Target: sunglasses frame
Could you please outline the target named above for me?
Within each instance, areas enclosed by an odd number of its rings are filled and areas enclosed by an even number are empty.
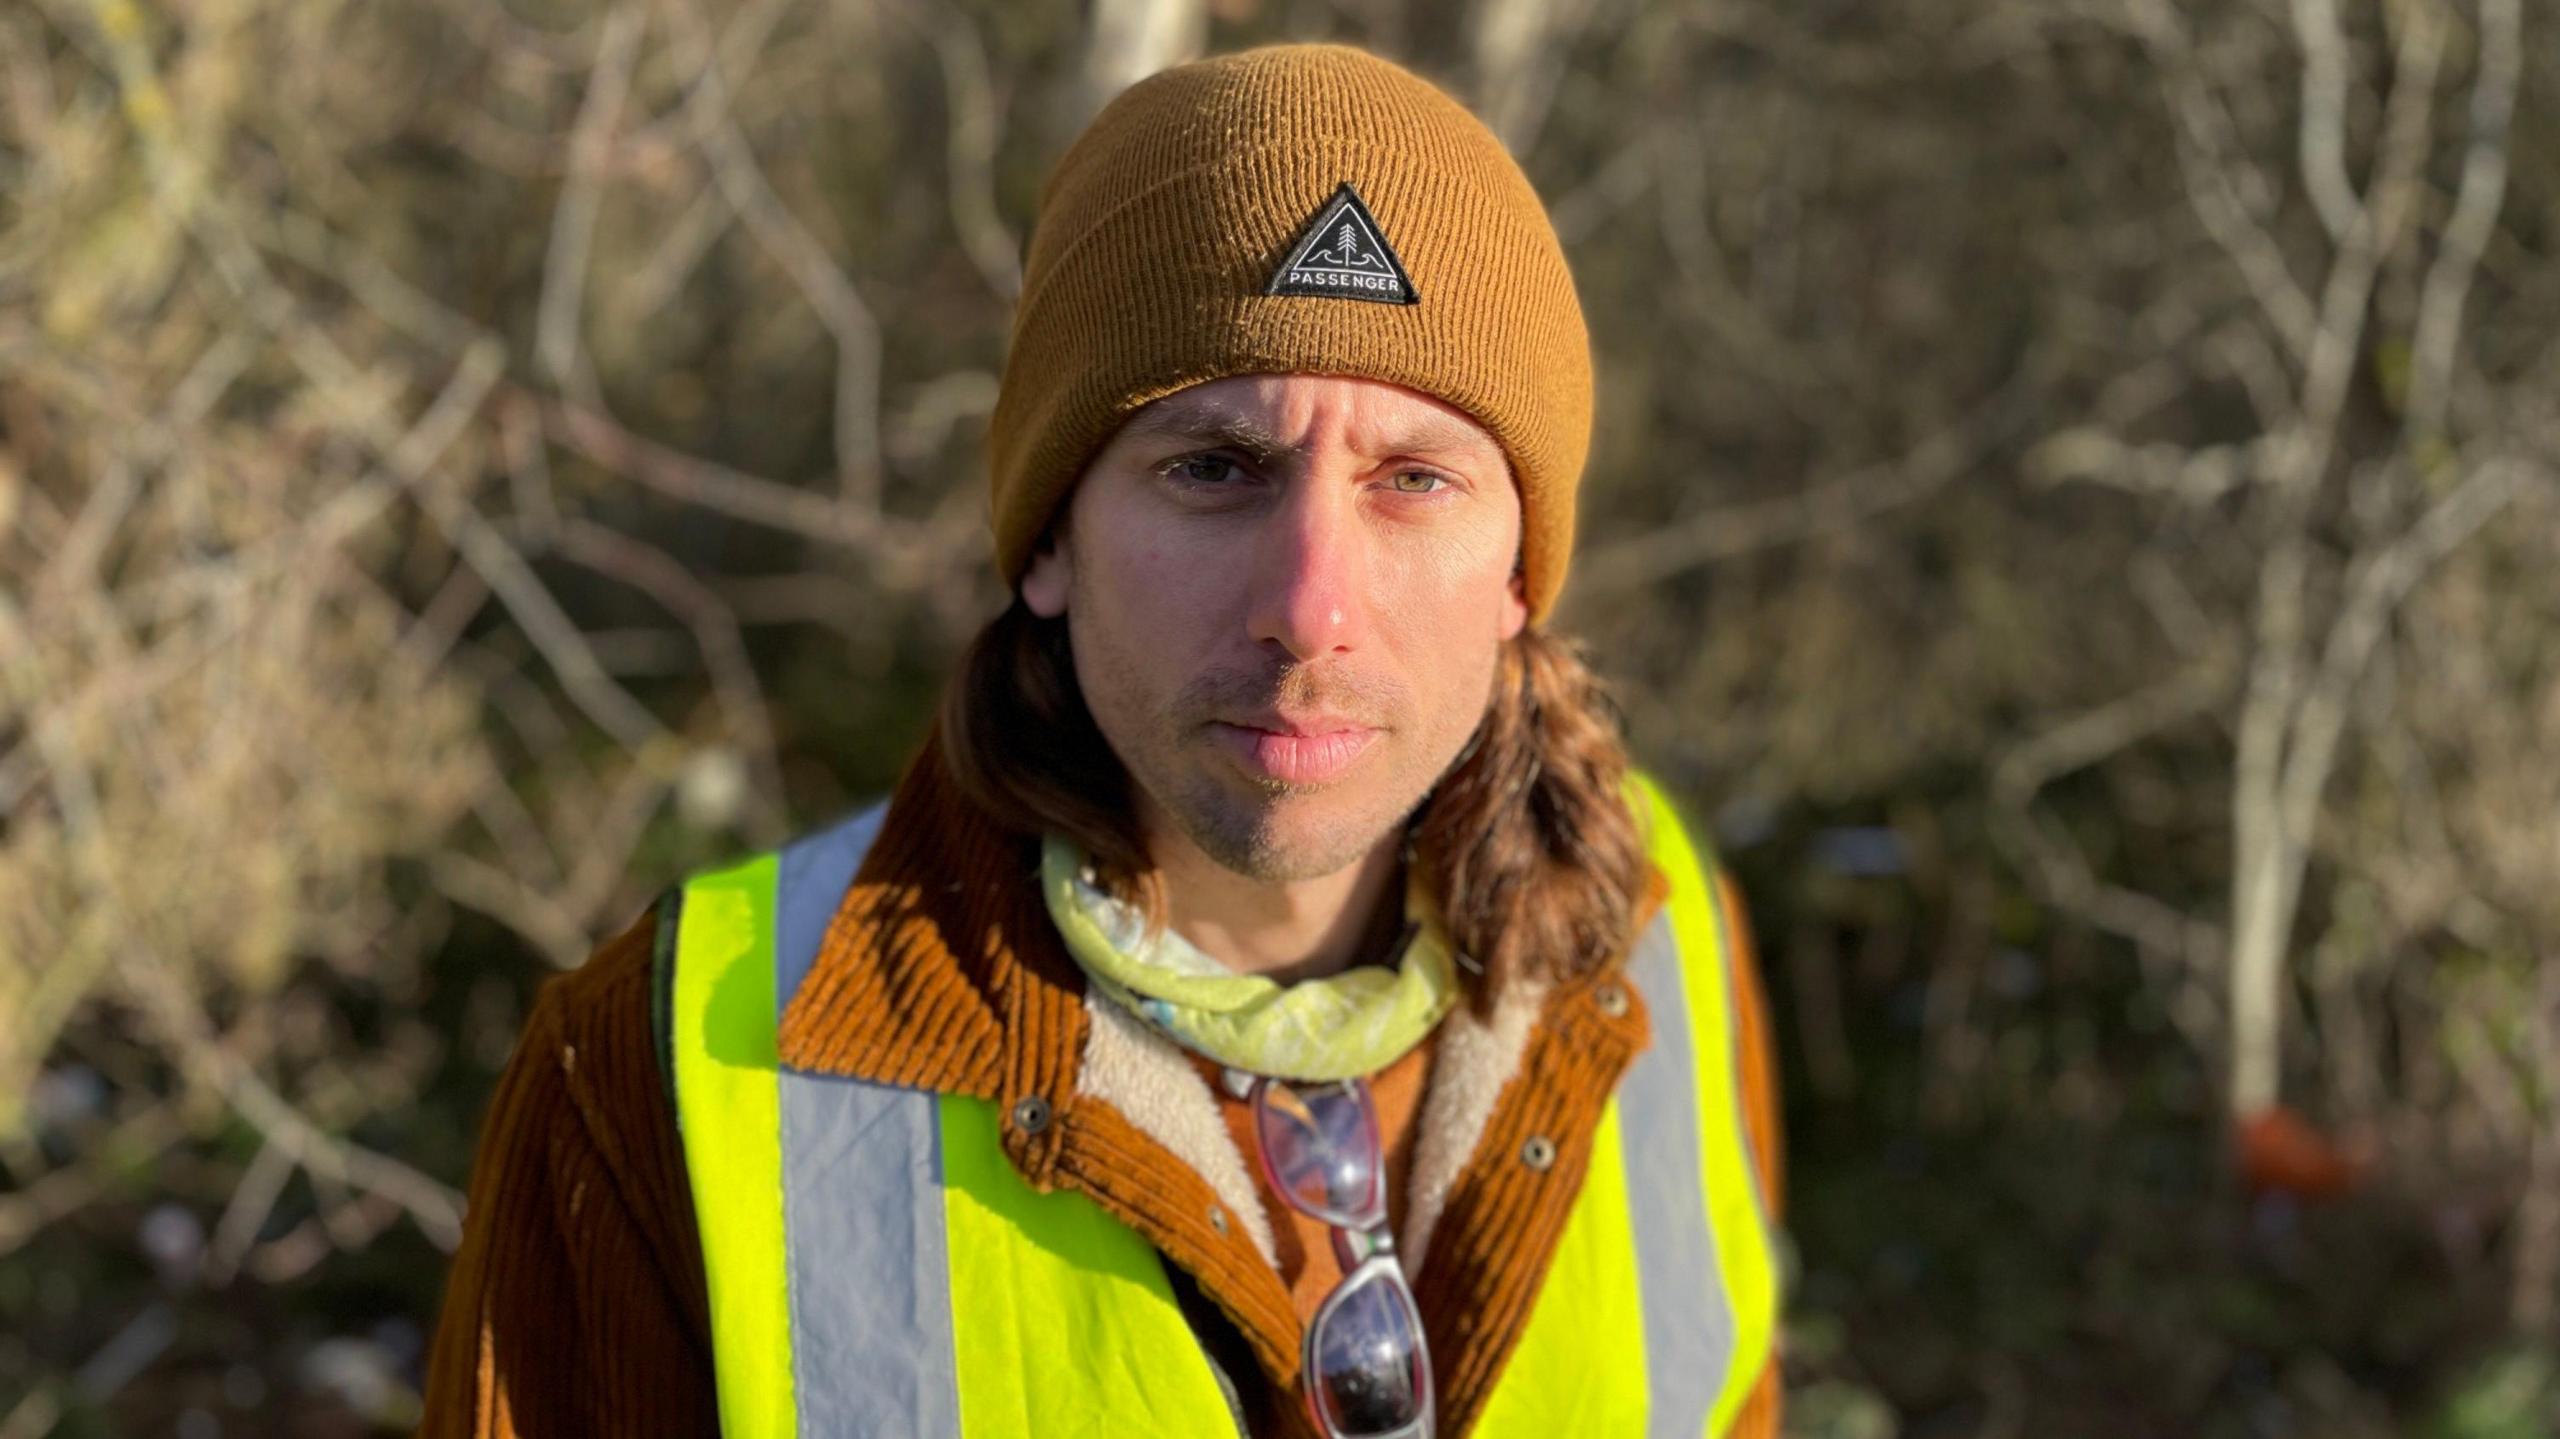
[[[1357,1079],[1302,1086],[1268,1076],[1251,1076],[1243,1095],[1252,1106],[1257,1161],[1265,1182],[1289,1207],[1328,1226],[1343,1277],[1323,1301],[1305,1329],[1302,1347],[1302,1395],[1312,1422],[1325,1439],[1427,1439],[1436,1431],[1436,1392],[1427,1339],[1409,1278],[1404,1272],[1386,1222],[1384,1140],[1366,1083]],[[1352,1297],[1379,1284],[1387,1285],[1413,1336],[1419,1412],[1414,1420],[1398,1428],[1354,1435],[1343,1429],[1326,1414],[1317,1376],[1318,1338]],[[1371,1153],[1369,1195],[1361,1211],[1347,1212],[1310,1204],[1288,1187],[1276,1172],[1264,1134],[1272,1086],[1287,1088],[1305,1104],[1310,1091],[1338,1088],[1348,1091],[1360,1106]],[[1230,1088],[1240,1075],[1231,1071]]]

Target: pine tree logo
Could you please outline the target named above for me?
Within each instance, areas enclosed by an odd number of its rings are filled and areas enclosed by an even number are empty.
[[[1419,297],[1411,279],[1357,190],[1346,180],[1311,217],[1266,287],[1266,294],[1367,300],[1393,304],[1417,304]]]

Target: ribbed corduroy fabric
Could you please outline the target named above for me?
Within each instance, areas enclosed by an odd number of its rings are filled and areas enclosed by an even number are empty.
[[[469,1210],[427,1369],[423,1439],[568,1439],[716,1433],[707,1302],[686,1169],[652,1048],[649,1015],[651,921],[645,917],[541,992],[487,1114],[469,1188]],[[1051,1094],[1057,1116],[1037,1139],[1006,1128],[1007,1153],[1036,1188],[1069,1187],[1092,1197],[1177,1265],[1236,1330],[1276,1393],[1296,1383],[1298,1312],[1287,1287],[1240,1232],[1208,1222],[1217,1199],[1206,1183],[1110,1105],[1077,1094],[1073,1080],[1087,1025],[1077,971],[1044,921],[1033,857],[959,797],[930,743],[899,788],[890,819],[785,1018],[781,1052],[795,1066],[837,1070],[856,1060],[877,1079],[984,1095]],[[1531,1133],[1567,1137],[1555,1174],[1579,1173],[1600,1108],[1647,1032],[1640,1006],[1610,1017],[1585,992],[1552,1000],[1469,1165],[1459,1174],[1415,1285],[1438,1366],[1445,1433],[1460,1434],[1480,1411],[1527,1317],[1574,1191],[1506,1160]],[[1782,1179],[1764,1016],[1746,940],[1733,955],[1749,1139],[1776,1208]],[[1780,1384],[1774,1359],[1731,1430],[1732,1439],[1777,1439]],[[1304,1439],[1301,1411],[1284,1405],[1257,1439]]]
[[[706,1288],[687,1175],[649,1029],[651,918],[647,915],[599,947],[582,968],[550,980],[539,994],[486,1114],[469,1185],[464,1240],[449,1272],[443,1308],[425,1377],[424,1439],[576,1439],[634,1435],[711,1435],[717,1433]]]
[[[1000,570],[1018,581],[1054,511],[1098,448],[1140,405],[1195,384],[1240,373],[1313,373],[1385,380],[1438,398],[1471,414],[1505,449],[1522,499],[1525,588],[1533,618],[1545,615],[1564,581],[1593,408],[1588,331],[1560,245],[1535,190],[1495,136],[1454,99],[1408,70],[1349,46],[1285,45],[1249,50],[1160,71],[1114,98],[1063,157],[1042,192],[1027,255],[1023,290],[991,431],[992,518]],[[1346,182],[1365,202],[1419,297],[1409,305],[1325,295],[1266,294],[1270,281],[1308,225]]]

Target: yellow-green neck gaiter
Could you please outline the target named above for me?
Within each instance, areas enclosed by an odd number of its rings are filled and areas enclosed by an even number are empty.
[[[1266,977],[1237,974],[1167,927],[1148,939],[1142,914],[1092,883],[1079,845],[1052,834],[1043,847],[1043,888],[1048,910],[1070,952],[1098,991],[1187,1048],[1235,1069],[1294,1080],[1325,1081],[1367,1076],[1383,1069],[1418,1044],[1458,1000],[1455,963],[1435,913],[1417,878],[1407,884],[1407,939],[1395,968],[1362,964],[1328,977],[1283,985]]]

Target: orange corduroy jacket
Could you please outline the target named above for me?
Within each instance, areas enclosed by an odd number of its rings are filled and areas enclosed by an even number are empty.
[[[427,1365],[423,1439],[528,1439],[717,1434],[708,1309],[690,1188],[650,1024],[652,921],[647,914],[541,990],[488,1110],[469,1187],[468,1217]],[[1049,1098],[1054,1118],[1037,1136],[1006,1126],[1004,1147],[1030,1184],[1081,1191],[1149,1240],[1221,1315],[1276,1393],[1298,1380],[1300,1322],[1282,1280],[1237,1226],[1212,1223],[1221,1201],[1208,1182],[1108,1102],[1077,1089],[1090,1020],[1081,973],[1064,952],[1037,891],[1038,851],[962,800],[930,742],[900,784],[883,828],[781,1023],[780,1057],[800,1068],[997,1099]],[[1500,1096],[1435,1193],[1408,1197],[1439,1212],[1412,1279],[1437,1369],[1442,1433],[1466,1433],[1520,1335],[1580,1180],[1602,1106],[1650,1031],[1641,1001],[1607,1015],[1584,982],[1520,999],[1537,1007],[1525,1026],[1458,1010],[1445,1022],[1419,1123],[1426,1147],[1436,1119],[1484,1106],[1432,1104],[1442,1090],[1491,1083]],[[1781,1164],[1765,1018],[1747,942],[1734,946],[1747,1127],[1775,1214]],[[1774,1359],[1729,1433],[1737,1439],[1775,1439],[1780,1388]],[[1515,1160],[1532,1134],[1555,1140],[1556,1162],[1538,1171]],[[1270,1410],[1294,1428],[1294,1405]]]

